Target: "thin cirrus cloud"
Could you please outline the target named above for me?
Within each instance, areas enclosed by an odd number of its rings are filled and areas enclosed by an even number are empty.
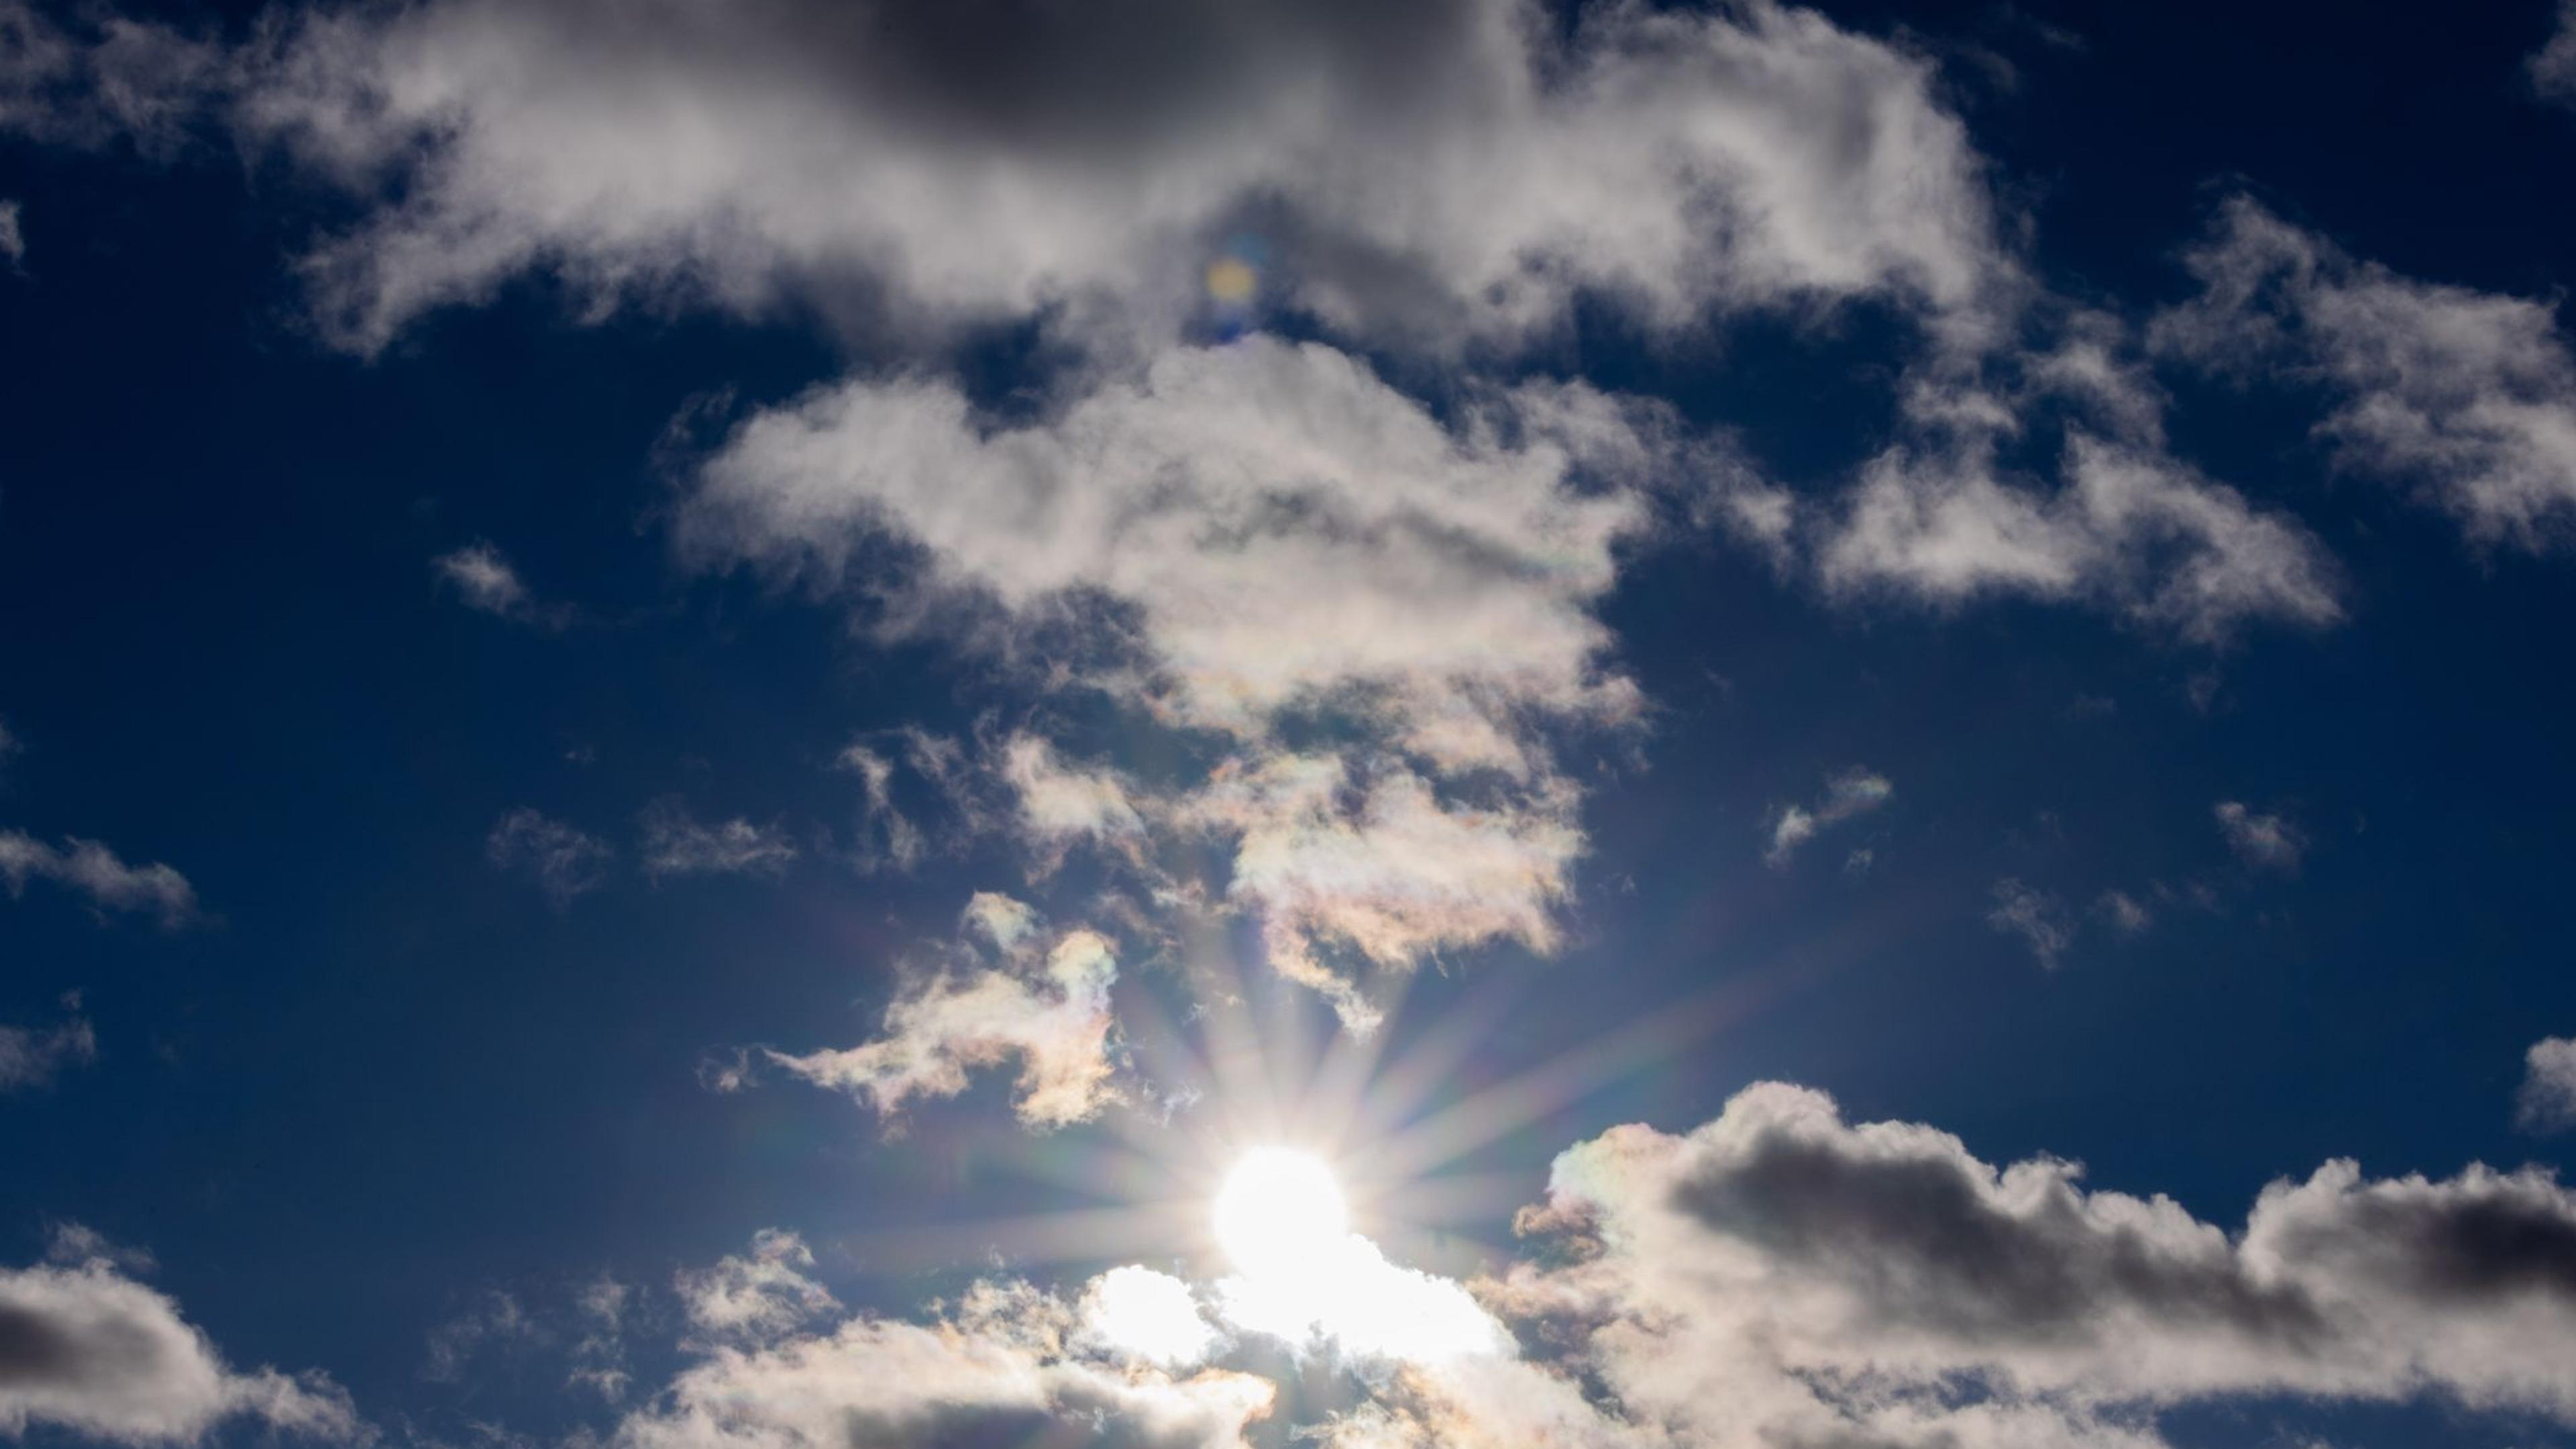
[[[93,1062],[99,1053],[94,1028],[88,1019],[78,1014],[81,998],[77,992],[67,994],[62,1003],[69,1016],[47,1028],[0,1025],[0,1093],[48,1087],[66,1067]]]
[[[608,866],[615,856],[614,848],[599,839],[527,806],[506,811],[485,838],[485,857],[496,869],[528,876],[558,909],[568,906],[573,899],[606,883]]]
[[[2019,939],[2044,969],[2054,970],[2060,965],[2075,933],[2061,900],[2017,878],[2005,878],[1992,886],[1986,922],[1993,930]]]
[[[645,873],[656,880],[675,875],[704,874],[778,875],[797,859],[799,852],[781,827],[756,825],[742,817],[709,824],[697,821],[676,798],[656,802],[640,815],[638,853]]]
[[[175,869],[163,863],[129,864],[102,842],[76,837],[67,838],[60,847],[51,846],[23,831],[0,831],[0,874],[13,898],[22,895],[29,880],[46,880],[84,897],[97,912],[154,915],[165,929],[177,929],[201,919],[197,896],[193,885]]]
[[[1798,848],[1822,831],[1882,807],[1893,794],[1893,786],[1884,776],[1857,766],[1829,778],[1824,795],[1812,805],[1793,804],[1783,807],[1773,819],[1765,860],[1775,866],[1786,866]]]
[[[478,541],[432,559],[433,574],[471,609],[543,629],[558,630],[571,626],[577,616],[571,606],[539,600],[517,569],[494,544]]]
[[[195,1445],[221,1424],[249,1419],[310,1442],[346,1444],[371,1437],[340,1388],[317,1374],[290,1376],[269,1367],[237,1372],[226,1364],[202,1331],[184,1319],[173,1299],[130,1275],[131,1255],[114,1254],[84,1229],[58,1230],[50,1260],[18,1268],[0,1267],[0,1430],[14,1437],[48,1429],[127,1446]]]

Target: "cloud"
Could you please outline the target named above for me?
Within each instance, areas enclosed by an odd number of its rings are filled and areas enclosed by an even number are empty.
[[[43,1029],[0,1025],[0,1092],[47,1087],[65,1066],[94,1062],[98,1051],[94,1029],[87,1019],[76,1014],[80,999],[76,992],[66,997],[64,1005],[75,1013],[51,1027]]]
[[[49,846],[21,831],[0,831],[0,877],[5,877],[12,898],[19,896],[30,878],[45,879],[85,896],[96,911],[157,914],[164,929],[177,929],[199,919],[195,889],[180,873],[166,864],[128,865],[102,842],[67,836],[62,849]]]
[[[615,854],[608,844],[526,806],[505,812],[486,839],[486,858],[498,869],[529,875],[557,908],[605,883],[607,863]]]
[[[1269,1382],[1246,1374],[1210,1370],[1180,1376],[1136,1362],[1106,1362],[1083,1347],[1076,1308],[1026,1283],[982,1281],[924,1326],[860,1314],[813,1332],[783,1324],[736,1341],[701,1345],[701,1355],[645,1407],[620,1421],[609,1441],[619,1449],[763,1449],[783,1445],[864,1444],[970,1445],[1031,1442],[1057,1431],[1104,1449],[1244,1449],[1246,1426],[1267,1414],[1276,1392]]]
[[[852,381],[750,419],[704,465],[681,524],[684,548],[710,564],[746,560],[858,605],[877,628],[911,635],[937,628],[1001,659],[1045,659],[1044,684],[1100,690],[1154,725],[1216,737],[1226,752],[1197,779],[1135,781],[1067,760],[1035,736],[1008,740],[1000,764],[1023,826],[1044,853],[1087,840],[1141,856],[1140,827],[1234,843],[1229,897],[1261,917],[1274,961],[1365,1017],[1352,967],[1404,968],[1431,951],[1507,938],[1544,951],[1557,940],[1551,909],[1582,846],[1574,788],[1557,770],[1549,732],[1622,725],[1639,710],[1635,686],[1597,664],[1610,636],[1590,610],[1616,579],[1616,549],[1653,529],[1653,491],[1713,471],[1667,413],[1574,385],[1472,391],[1447,425],[1344,353],[1253,337],[1227,347],[1174,349],[1129,380],[1106,381],[1035,425],[989,423],[946,383]]]
[[[177,148],[207,102],[223,86],[230,59],[221,48],[168,27],[92,10],[70,30],[55,23],[24,0],[0,0],[0,134],[14,133],[51,144],[95,148],[123,139],[148,154],[167,155]]]
[[[2562,0],[2555,32],[2542,49],[2528,60],[2528,74],[2537,94],[2542,98],[2576,106],[2576,0]]]
[[[541,602],[534,596],[514,566],[493,544],[479,541],[432,559],[433,572],[472,609],[544,629],[559,630],[572,624],[575,614],[568,606]]]
[[[953,1097],[967,1089],[972,1070],[1018,1061],[1014,1110],[1031,1127],[1056,1127],[1088,1119],[1116,1097],[1110,988],[1117,974],[1109,942],[1089,930],[1071,930],[1046,941],[1028,907],[985,892],[968,907],[967,924],[986,936],[1001,963],[959,973],[945,968],[907,983],[884,1013],[884,1035],[860,1047],[795,1055],[769,1050],[765,1058],[810,1082],[851,1092],[890,1118],[915,1096]]]
[[[1998,466],[1993,437],[1979,432],[1947,447],[1894,447],[1868,463],[1818,553],[1819,574],[1829,592],[1846,598],[1888,591],[1946,608],[1994,594],[2091,604],[2197,642],[2221,643],[2252,619],[2318,627],[2342,618],[2336,567],[2311,532],[2286,515],[2258,510],[2239,493],[2149,446],[2104,439],[2072,426],[2059,464],[2063,482],[2053,493],[2016,480]]]
[[[2315,385],[2337,401],[2316,430],[2341,468],[2407,483],[2455,516],[2473,541],[2536,550],[2565,541],[2576,518],[2576,369],[2550,303],[2405,278],[2375,263],[2356,261],[2324,238],[2280,220],[2248,198],[2223,204],[2208,239],[2185,258],[2203,289],[2198,297],[2155,318],[2150,337],[2160,349],[2233,377],[2281,376]]]
[[[2527,1074],[2518,1095],[2517,1109],[2518,1121],[2527,1131],[2550,1132],[2576,1128],[2576,1038],[2548,1038],[2534,1044],[2526,1054]]]
[[[2124,935],[2136,935],[2145,931],[2153,924],[2154,914],[2150,908],[2125,891],[2107,890],[2098,899],[2096,909],[2109,920],[2114,927]]]
[[[1087,1285],[1077,1305],[1077,1343],[1096,1347],[1113,1356],[1169,1369],[1190,1367],[1205,1361],[1223,1339],[1201,1311],[1188,1284],[1173,1276],[1131,1264],[1102,1273]]]
[[[710,1269],[682,1270],[675,1282],[691,1327],[710,1342],[758,1342],[778,1337],[839,1309],[840,1305],[830,1292],[808,1275],[816,1260],[799,1235],[774,1228],[755,1233],[748,1256],[726,1256]]]
[[[13,270],[21,270],[26,249],[21,220],[22,214],[21,204],[15,200],[0,199],[0,259],[4,259]]]
[[[788,296],[869,302],[911,327],[1051,313],[1162,337],[1221,306],[1292,306],[1345,333],[1385,339],[1515,338],[1561,324],[1577,291],[1602,293],[1654,328],[1689,328],[1712,310],[1881,295],[1944,316],[1963,316],[2018,279],[1999,249],[1981,164],[1923,56],[1764,0],[1701,15],[1626,3],[1592,7],[1571,31],[1519,0],[1441,0],[1410,6],[1137,0],[1071,13],[767,0],[714,13],[583,0],[448,3],[312,14],[242,62],[237,122],[378,203],[372,216],[307,259],[325,326],[346,345],[372,351],[423,310],[482,298],[513,274],[551,270],[602,309],[678,291],[752,309]]]
[[[642,836],[639,846],[644,871],[656,880],[675,874],[780,874],[799,854],[781,828],[757,826],[739,818],[705,826],[689,817],[680,801],[668,798],[649,807],[640,817]]]
[[[1856,766],[1829,778],[1825,796],[1811,808],[1794,804],[1784,807],[1774,819],[1766,861],[1776,866],[1785,865],[1797,848],[1822,830],[1882,806],[1894,791],[1886,777]]]
[[[2249,865],[2285,871],[2296,870],[2308,843],[2304,833],[2279,813],[2256,813],[2240,801],[2221,801],[2213,807],[2213,815],[2232,852]]]
[[[2057,899],[2013,877],[1998,881],[1992,889],[1993,905],[1985,919],[1995,931],[2020,937],[2045,969],[2056,969],[2072,939],[2072,930]]]
[[[277,1430],[332,1443],[352,1443],[362,1430],[344,1392],[319,1375],[288,1376],[268,1367],[238,1373],[227,1366],[202,1331],[185,1321],[172,1299],[139,1282],[85,1229],[58,1236],[56,1261],[0,1270],[0,1432],[16,1437],[46,1428],[125,1445],[194,1444],[227,1420],[254,1418]]]
[[[436,1382],[453,1383],[458,1381],[467,1362],[487,1345],[497,1345],[506,1351],[518,1352],[544,1335],[513,1294],[495,1290],[486,1292],[474,1307],[430,1331],[422,1376]]]
[[[1547,1202],[1521,1219],[1548,1250],[1485,1287],[1486,1299],[1534,1340],[1559,1346],[1557,1369],[1599,1386],[1587,1442],[1726,1446],[1789,1443],[1991,1446],[2073,1442],[2157,1446],[2156,1411],[2197,1401],[2258,1395],[2389,1402],[2437,1395],[2478,1410],[2515,1409],[2576,1424],[2576,1369],[2561,1350],[2576,1322],[2576,1197],[2538,1169],[2372,1180],[2341,1160],[2263,1189],[2240,1233],[2197,1220],[2170,1199],[2082,1189],[2077,1166],[2044,1156],[1996,1168],[1947,1133],[1908,1123],[1846,1124],[1829,1097],[1780,1083],[1741,1092],[1718,1119],[1682,1137],[1624,1126],[1564,1153],[1552,1168]],[[1429,1376],[1416,1379],[1407,1413],[1434,1423],[1495,1410]]]

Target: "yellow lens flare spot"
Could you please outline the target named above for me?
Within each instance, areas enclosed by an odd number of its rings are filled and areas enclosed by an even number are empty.
[[[1246,1153],[1229,1173],[1214,1202],[1217,1243],[1242,1272],[1259,1277],[1294,1277],[1325,1269],[1341,1250],[1349,1229],[1346,1204],[1330,1169],[1312,1154],[1285,1147],[1261,1147]]]
[[[1218,260],[1209,266],[1205,275],[1205,286],[1210,297],[1218,303],[1237,306],[1250,303],[1258,287],[1258,274],[1254,267],[1240,259],[1229,256]]]

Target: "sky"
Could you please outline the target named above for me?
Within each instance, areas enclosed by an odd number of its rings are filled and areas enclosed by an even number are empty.
[[[379,1449],[1967,1449],[2576,1446],[2576,1005],[2568,628],[2576,602],[2576,5],[2474,7],[1278,0],[429,0],[192,6],[0,3],[0,1439],[35,1447],[343,1445]]]

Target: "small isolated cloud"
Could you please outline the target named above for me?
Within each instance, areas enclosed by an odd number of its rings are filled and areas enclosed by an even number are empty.
[[[247,1419],[290,1434],[332,1444],[360,1442],[364,1431],[343,1391],[319,1374],[290,1376],[268,1367],[238,1373],[226,1364],[203,1332],[183,1319],[174,1300],[136,1280],[133,1255],[117,1254],[86,1229],[58,1232],[53,1260],[23,1268],[0,1268],[0,1433],[15,1438],[48,1429],[129,1446],[200,1444],[219,1424]]]
[[[691,818],[677,799],[665,799],[648,808],[641,817],[640,855],[645,872],[655,879],[682,874],[781,874],[797,857],[798,851],[778,826],[757,826],[740,817],[708,826]]]
[[[2257,813],[2238,801],[2223,801],[2214,806],[2214,817],[2231,850],[2248,865],[2283,871],[2296,870],[2308,845],[2305,834],[2279,813]]]
[[[487,1291],[471,1308],[433,1329],[428,1335],[422,1376],[434,1382],[457,1383],[469,1361],[488,1348],[515,1355],[543,1337],[542,1331],[514,1295],[496,1290]]]
[[[967,910],[967,925],[985,937],[1000,964],[939,971],[906,984],[885,1012],[883,1036],[858,1048],[792,1055],[769,1050],[765,1058],[806,1080],[851,1092],[890,1119],[914,1096],[949,1097],[966,1091],[972,1071],[1018,1061],[1015,1112],[1030,1127],[1056,1127],[1088,1119],[1115,1099],[1110,988],[1117,971],[1108,941],[1087,929],[1064,932],[1047,945],[1029,908],[992,893],[980,893]]]
[[[2518,1096],[2518,1120],[2525,1129],[2537,1132],[2550,1132],[2576,1128],[2576,1038],[2549,1038],[2536,1043],[2526,1052],[2527,1074]]]
[[[2576,362],[2558,326],[2555,303],[2409,279],[2377,264],[2355,260],[2321,236],[2286,222],[2241,196],[2223,205],[2209,238],[2186,257],[2202,293],[2156,318],[2150,334],[2158,348],[2235,379],[2283,378],[2320,388],[2335,404],[2315,430],[2341,468],[2405,483],[2454,516],[2473,541],[2535,550],[2576,539]]]
[[[2013,877],[1996,882],[1992,890],[1992,905],[1985,920],[1997,932],[2018,936],[2031,950],[2044,969],[2056,969],[2072,939],[2072,929],[2057,899]]]
[[[128,865],[102,842],[67,836],[61,848],[51,847],[23,832],[0,830],[0,873],[13,899],[21,895],[29,879],[45,879],[84,896],[96,911],[156,915],[165,929],[177,929],[199,918],[195,888],[177,871],[166,864]]]
[[[2127,892],[2115,889],[2106,891],[2096,901],[2096,910],[2122,935],[2137,935],[2147,930],[2153,924],[2154,916],[2150,908]]]
[[[505,812],[486,839],[486,857],[496,868],[529,876],[558,908],[605,883],[607,863],[615,856],[612,848],[602,841],[526,806]]]
[[[74,1013],[50,1027],[38,1028],[0,1025],[0,1092],[48,1087],[65,1067],[95,1061],[98,1052],[92,1023],[78,1014],[79,995],[75,993],[65,997],[65,1008]]]
[[[1792,804],[1782,809],[1772,822],[1770,843],[1764,858],[1774,866],[1785,866],[1798,847],[1825,829],[1880,807],[1893,795],[1892,784],[1883,776],[1856,766],[1829,778],[1824,796],[1810,806]],[[1853,852],[1866,869],[1868,851]]]
[[[2568,105],[2576,105],[2576,0],[2562,0],[2555,32],[2540,51],[2528,60],[2528,74],[2537,94],[2545,99]]]
[[[569,606],[543,602],[533,594],[513,564],[493,544],[479,541],[432,559],[433,573],[472,609],[543,629],[558,630],[568,626],[575,616]]]
[[[22,215],[21,204],[14,200],[0,200],[0,259],[4,259],[13,270],[22,267],[25,252],[25,244],[21,220]]]

